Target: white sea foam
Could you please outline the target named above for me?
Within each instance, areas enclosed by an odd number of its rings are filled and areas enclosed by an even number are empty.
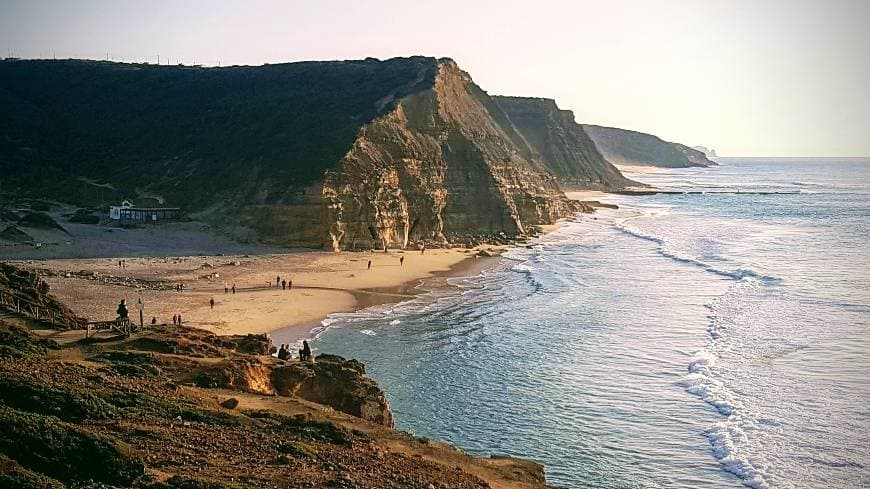
[[[361,330],[360,333],[366,335],[371,336],[375,336],[377,335],[373,330],[367,329],[363,329],[365,330]]]
[[[397,319],[395,319],[389,322],[389,324],[393,326],[397,325],[401,323],[401,320]]]
[[[710,441],[715,457],[725,470],[741,478],[743,484],[748,487],[762,489],[769,487],[762,473],[739,449],[740,444],[747,442],[745,433],[736,423],[723,421],[706,431],[705,435]]]

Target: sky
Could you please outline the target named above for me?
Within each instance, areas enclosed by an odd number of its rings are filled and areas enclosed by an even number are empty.
[[[247,64],[420,55],[453,58],[489,94],[553,97],[561,108],[572,110],[578,122],[620,127],[652,133],[671,141],[711,147],[724,156],[870,157],[870,0],[659,0],[417,1],[413,0],[209,1],[80,1],[0,0],[0,56],[31,58],[83,58],[157,62],[215,65]]]

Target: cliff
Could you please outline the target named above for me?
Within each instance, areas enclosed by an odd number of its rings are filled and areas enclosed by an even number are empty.
[[[127,338],[104,333],[86,340],[80,331],[30,330],[18,324],[22,317],[0,313],[0,487],[132,487],[154,489],[189,488],[234,489],[243,487],[462,488],[484,487],[530,489],[547,487],[541,465],[511,458],[476,459],[446,445],[392,430],[392,414],[384,395],[359,362],[330,355],[318,355],[314,362],[282,361],[268,355],[275,350],[264,335],[220,336],[198,329],[155,324]]]
[[[702,152],[681,144],[664,141],[656,136],[644,133],[622,129],[590,125],[582,125],[607,160],[617,165],[656,166],[670,168],[693,167],[703,167],[716,165],[716,163],[708,159]]]
[[[516,143],[530,155],[536,155],[544,164],[548,171],[556,176],[562,188],[600,189],[604,190],[641,184],[627,179],[608,161],[601,154],[582,126],[576,123],[573,113],[567,110],[561,110],[553,99],[495,96],[495,101],[504,112],[522,138]]]
[[[160,196],[186,209],[190,214],[230,230],[240,226],[254,230],[264,241],[289,246],[325,247],[331,249],[406,246],[414,242],[460,241],[496,235],[519,237],[572,212],[589,209],[564,197],[550,168],[564,168],[564,162],[549,164],[540,152],[533,153],[497,103],[450,59],[416,57],[385,60],[292,63],[254,67],[209,68],[79,61],[0,61],[0,165],[4,175],[1,190],[15,195],[54,199],[80,205],[106,205],[130,196]]]

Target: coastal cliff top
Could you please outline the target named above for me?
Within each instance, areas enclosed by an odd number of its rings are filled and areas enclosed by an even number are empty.
[[[545,488],[543,468],[535,463],[507,458],[476,459],[449,446],[392,429],[392,414],[385,396],[359,362],[332,355],[320,355],[312,362],[286,361],[270,356],[275,349],[264,335],[220,336],[202,329],[161,324],[151,325],[126,337],[104,332],[86,339],[82,329],[44,329],[39,321],[7,310],[0,315],[0,431],[0,487],[62,487],[95,483],[101,487],[178,488],[293,487],[402,488]]]

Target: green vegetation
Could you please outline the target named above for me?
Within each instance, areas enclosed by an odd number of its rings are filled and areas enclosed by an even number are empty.
[[[322,179],[325,170],[335,166],[349,148],[360,127],[391,108],[389,102],[432,84],[437,65],[434,58],[417,57],[379,61],[304,62],[250,67],[207,68],[69,60],[0,60],[0,174],[5,175],[0,191],[64,201],[85,206],[97,206],[135,195],[134,188],[153,191],[185,207],[207,206],[231,197],[258,203],[292,202],[305,185]]]
[[[0,487],[11,489],[65,489],[64,485],[56,480],[21,467],[18,463],[0,454]]]
[[[0,323],[0,359],[7,358],[7,359],[30,358],[44,355],[50,349],[55,349],[58,347],[56,343],[50,340],[33,338],[24,328],[4,323]]]
[[[0,453],[12,458],[25,468],[43,473],[60,480],[69,481],[94,481],[112,484],[129,484],[143,472],[143,466],[129,456],[127,448],[121,443],[83,428],[64,423],[53,417],[26,413],[0,405],[0,431],[3,435],[0,439]]]

